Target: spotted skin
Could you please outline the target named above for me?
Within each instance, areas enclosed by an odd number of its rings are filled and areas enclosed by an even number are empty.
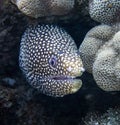
[[[42,93],[50,96],[61,97],[65,95],[74,93],[79,90],[82,84],[81,80],[74,78],[77,76],[81,76],[84,69],[83,70],[83,65],[80,56],[78,52],[77,47],[74,41],[68,33],[61,28],[57,26],[51,25],[38,25],[34,26],[29,26],[23,35],[21,41],[20,53],[19,58],[19,64],[21,69],[26,77],[29,84],[35,88],[37,88]]]

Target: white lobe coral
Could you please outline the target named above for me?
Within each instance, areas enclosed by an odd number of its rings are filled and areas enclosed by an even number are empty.
[[[96,27],[89,31],[80,47],[80,52],[84,67],[85,67],[86,71],[92,73],[97,84],[100,88],[106,91],[120,91],[120,25],[119,23],[113,26],[103,25],[101,25]]]
[[[113,31],[111,27],[107,25],[99,25],[101,26],[97,26],[90,30],[87,34],[85,38],[80,46],[79,50],[81,55],[81,59],[82,58],[85,69],[89,72],[92,73],[92,67],[95,57],[96,54],[99,48],[107,41],[112,37],[113,33]]]

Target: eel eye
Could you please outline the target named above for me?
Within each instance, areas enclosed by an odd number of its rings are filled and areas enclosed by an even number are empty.
[[[49,61],[50,66],[54,68],[56,68],[57,64],[57,58],[54,56],[52,56]]]

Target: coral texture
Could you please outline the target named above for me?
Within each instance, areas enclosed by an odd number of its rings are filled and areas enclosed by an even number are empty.
[[[96,56],[95,62],[93,64],[93,74],[94,78],[96,81],[99,87],[106,91],[120,91],[120,31],[116,33],[112,39],[113,40],[111,40],[99,50]]]
[[[36,18],[41,17],[47,16],[58,15],[64,15],[69,13],[74,7],[74,0],[10,0],[15,4],[16,4],[20,11],[27,15],[28,16]]]
[[[119,91],[120,89],[120,30],[119,32],[120,25],[119,23],[113,26],[103,25],[101,25],[96,27],[89,31],[80,47],[80,52],[84,67],[85,67],[88,72],[93,73],[94,78],[96,82],[99,87],[106,91]]]
[[[120,0],[90,0],[89,5],[89,11],[91,18],[99,22],[104,23],[108,23],[106,24],[112,23],[118,21],[119,23],[120,19]]]
[[[89,72],[92,73],[92,69],[93,63],[95,60],[95,56],[99,48],[109,40],[111,40],[109,39],[113,36],[114,32],[112,29],[112,27],[107,25],[99,25],[101,26],[97,26],[91,29],[86,35],[81,45],[80,46],[79,50],[81,55],[81,59],[82,58],[85,69]]]

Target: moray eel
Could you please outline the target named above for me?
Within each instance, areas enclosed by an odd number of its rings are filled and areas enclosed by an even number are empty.
[[[26,30],[22,37],[21,42],[19,59],[19,63],[20,67],[24,74],[29,84],[33,87],[40,91],[40,92],[49,96],[59,97],[63,97],[65,95],[71,94],[76,92],[80,89],[82,85],[82,81],[80,80],[79,76],[81,76],[84,70],[80,55],[77,49],[77,47],[74,41],[68,33],[60,27],[52,25],[37,25],[35,26],[29,26]]]

